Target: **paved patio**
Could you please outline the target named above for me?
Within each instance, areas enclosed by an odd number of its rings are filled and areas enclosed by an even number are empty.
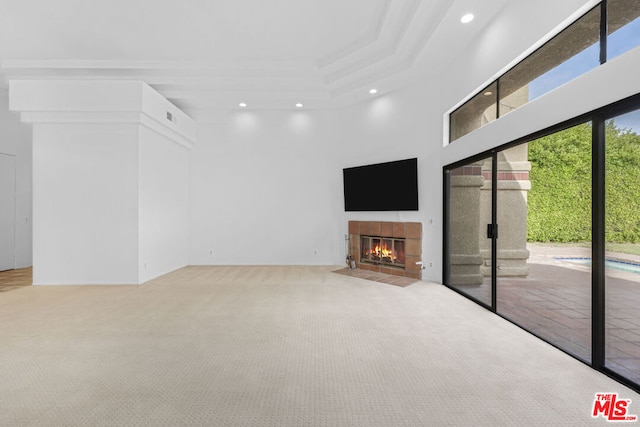
[[[556,247],[530,245],[529,276],[525,278],[509,277],[499,277],[497,285],[497,309],[498,313],[582,359],[591,361],[591,267],[556,258],[587,258],[591,256],[590,248]],[[640,384],[640,295],[640,274],[606,268],[606,366],[635,382]],[[483,302],[490,303],[490,280],[486,279],[482,286],[461,286],[457,288]],[[607,257],[640,263],[640,257],[616,253],[607,253]]]

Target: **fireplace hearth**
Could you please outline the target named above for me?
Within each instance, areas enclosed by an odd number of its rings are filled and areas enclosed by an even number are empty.
[[[421,279],[422,243],[422,224],[414,222],[350,221],[349,222],[349,253],[350,259],[354,260],[356,268],[418,279]]]

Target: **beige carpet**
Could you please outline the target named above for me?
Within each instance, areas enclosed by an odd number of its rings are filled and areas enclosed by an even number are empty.
[[[109,425],[156,426],[204,425],[209,426],[355,426],[536,425],[555,426],[608,424],[601,418],[592,420],[591,409],[596,392],[618,392],[621,398],[632,399],[630,414],[640,415],[640,396],[440,285],[422,282],[403,288],[332,273],[335,267],[188,267],[141,286],[111,286],[27,287],[0,294],[0,426],[86,426]]]

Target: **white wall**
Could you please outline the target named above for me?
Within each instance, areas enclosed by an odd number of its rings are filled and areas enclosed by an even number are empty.
[[[145,127],[140,127],[139,148],[139,284],[188,264],[188,211],[189,207],[188,192],[188,149]]]
[[[342,236],[347,233],[347,224],[349,220],[361,220],[421,222],[423,226],[423,260],[425,267],[422,279],[427,280],[439,281],[441,276],[442,174],[440,164],[440,147],[438,143],[441,139],[442,125],[436,101],[439,95],[439,88],[428,79],[418,86],[374,97],[368,102],[342,111],[340,115],[340,133],[338,137],[338,144],[333,146],[332,156],[335,160],[334,169],[340,172],[341,168],[415,157],[418,158],[419,211],[383,212],[353,212],[345,213],[342,200],[340,204],[340,217],[339,224]],[[342,184],[341,179],[335,191],[342,197]]]
[[[588,76],[602,82],[610,78],[621,79],[607,95],[586,98],[588,79],[553,98],[550,93],[473,134],[484,136],[464,138],[443,149],[445,113],[485,83],[496,77],[527,51],[582,10],[593,5],[595,1],[570,0],[549,3],[550,9],[534,2],[509,2],[490,26],[449,64],[426,64],[423,78],[406,89],[373,97],[370,101],[333,112],[286,112],[240,111],[201,127],[197,146],[192,152],[190,177],[191,199],[190,263],[198,264],[343,264],[348,220],[417,221],[423,224],[423,260],[427,268],[423,272],[423,280],[442,281],[442,166],[510,140],[545,124],[551,125],[578,111],[634,91],[638,83],[631,81],[631,70],[638,68],[632,52],[626,59],[618,59]],[[380,212],[344,213],[341,168],[406,158],[418,157],[420,212]],[[309,131],[304,137],[290,125],[295,114],[301,114]],[[267,243],[273,250],[264,251],[261,245]],[[614,67],[624,71],[609,74]],[[317,256],[313,250],[321,246]]]
[[[190,167],[190,264],[311,264],[342,265],[346,254],[345,241],[348,220],[422,221],[425,233],[423,255],[431,264],[424,277],[439,280],[441,265],[441,170],[440,166],[441,114],[428,99],[437,95],[437,88],[420,87],[378,96],[363,104],[336,111],[238,111],[227,116],[222,115],[209,124],[200,124],[198,142],[191,152]],[[344,213],[342,168],[401,159],[419,157],[419,212],[388,212]]]
[[[260,111],[242,110],[213,117],[211,123],[201,123],[198,132],[198,142],[189,154],[188,264],[343,264],[348,220],[418,221],[424,223],[423,259],[427,268],[423,273],[423,279],[440,281],[442,266],[442,166],[513,139],[576,114],[639,91],[630,70],[637,69],[640,52],[634,51],[533,102],[443,149],[444,113],[498,74],[581,7],[594,1],[566,0],[545,8],[534,2],[510,2],[492,24],[465,51],[457,52],[455,61],[447,64],[427,64],[423,78],[407,89],[372,97],[369,102],[334,111]],[[170,265],[184,265],[184,257],[167,248],[186,244],[173,230],[184,230],[184,210],[165,208],[179,205],[180,178],[184,172],[182,160],[176,164],[168,161],[170,157],[181,158],[180,149],[143,143],[138,154],[150,152],[150,158],[141,162],[140,189],[152,189],[139,203],[141,231],[140,265],[148,268],[136,272],[142,279],[160,274]],[[344,213],[341,168],[418,156],[420,212]],[[593,82],[607,82],[607,89],[593,96],[585,95]],[[162,194],[151,182],[161,182],[171,191]],[[22,137],[29,131],[27,126],[18,124],[17,134]],[[22,177],[23,189],[29,188],[27,177]],[[148,216],[150,212],[162,213],[156,217]],[[4,124],[5,116],[0,110],[0,119]],[[153,239],[163,242],[156,246]]]
[[[137,235],[138,209],[138,126],[134,124],[74,124],[34,124],[33,190],[34,198],[34,218],[33,222],[34,244],[34,284],[128,284],[137,283],[138,240]]]
[[[33,208],[34,284],[137,284],[186,265],[188,257],[188,149],[192,146],[197,126],[189,117],[143,82],[125,81],[11,80],[10,108],[21,111],[21,120],[33,123]]]
[[[31,229],[32,207],[32,179],[31,175],[32,137],[31,126],[20,122],[19,113],[8,111],[8,91],[4,88],[0,93],[0,153],[9,154],[15,156],[16,162],[16,203],[15,256],[15,268],[27,267],[32,265],[32,233]]]
[[[640,81],[637,77],[637,71],[640,67],[640,47],[612,60],[515,110],[507,115],[461,138],[443,149],[442,164],[446,165],[478,153],[510,142],[538,131],[633,95],[640,93]]]
[[[437,65],[440,69],[438,77],[440,85],[444,89],[440,101],[444,113],[495,79],[546,41],[567,25],[596,4],[599,0],[541,0],[536,2],[520,1],[510,1],[491,22],[465,50],[456,52],[454,61]]]
[[[337,170],[328,150],[339,132],[335,125],[336,112],[300,111],[240,111],[227,115],[222,115],[213,123],[200,123],[198,141],[190,153],[190,264],[335,264],[336,239],[339,235],[337,220],[341,207],[337,205],[336,187],[341,179],[341,170]]]
[[[444,113],[500,75],[595,5],[595,0],[568,0],[561,2],[553,2],[553,7],[546,7],[536,2],[509,2],[490,27],[486,28],[476,40],[451,63],[446,64],[441,76],[441,85],[448,90],[443,91],[441,103]],[[508,142],[624,97],[634,93],[633,71],[635,66],[627,64],[622,66],[614,64],[622,61],[615,60],[602,67],[598,68],[523,106],[506,116],[460,139],[443,149],[442,164],[446,165]],[[612,72],[615,67],[620,70]]]
[[[137,124],[65,124],[34,124],[34,237],[34,284],[138,284],[187,265],[188,255],[188,149],[153,130]]]

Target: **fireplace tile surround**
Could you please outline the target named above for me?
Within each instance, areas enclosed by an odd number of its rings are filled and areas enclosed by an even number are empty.
[[[349,252],[355,261],[356,267],[360,269],[416,279],[421,279],[421,266],[415,263],[422,261],[422,224],[417,222],[395,222],[373,221],[349,221],[348,225],[349,239]],[[390,266],[369,264],[360,262],[360,236],[374,236],[405,239],[405,268],[399,268]]]

